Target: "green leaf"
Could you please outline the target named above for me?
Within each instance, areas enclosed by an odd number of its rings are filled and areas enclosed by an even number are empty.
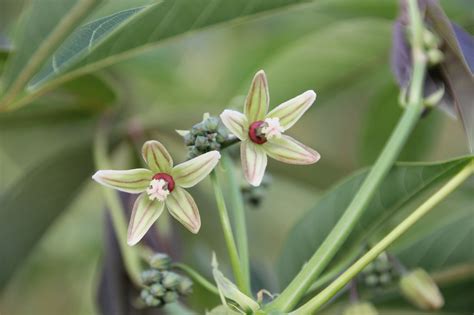
[[[0,195],[0,247],[2,251],[2,267],[0,271],[0,289],[4,287],[17,267],[21,265],[30,253],[35,245],[49,226],[71,202],[86,179],[90,177],[93,170],[92,153],[88,146],[79,145],[40,162],[32,168],[6,191]]]
[[[402,220],[436,188],[447,181],[466,165],[471,162],[473,158],[462,158],[442,163],[426,164],[419,163],[409,164],[399,164],[394,166],[375,194],[372,201],[349,238],[340,250],[340,254],[335,258],[332,271],[337,272],[363,252],[364,246],[372,243],[388,232]],[[367,170],[353,175],[326,193],[312,209],[303,216],[290,233],[283,249],[278,265],[278,274],[283,275],[279,282],[283,285],[289,282],[320,245],[340,217],[367,174]]]
[[[22,22],[18,29],[15,46],[16,52],[9,62],[2,82],[2,86],[5,94],[0,105],[5,106],[12,102],[23,89],[32,77],[55,50],[76,26],[80,24],[101,0],[66,0],[62,1],[50,0],[36,0],[31,2],[26,13],[23,16]]]
[[[34,85],[29,88],[28,94],[34,93],[38,95],[44,93],[47,89],[78,76],[102,68],[150,48],[164,40],[172,38],[194,30],[202,29],[223,22],[227,22],[280,8],[294,6],[311,0],[265,0],[256,2],[252,0],[232,1],[218,1],[194,0],[191,6],[188,0],[164,0],[154,5],[145,7],[137,14],[128,15],[129,11],[120,13],[94,21],[79,29],[68,38],[57,52],[62,52],[60,58],[55,58],[57,65],[53,67],[53,58],[50,63],[34,80]],[[15,62],[6,80],[6,87],[10,86],[13,79],[19,72],[26,59],[24,55],[19,61]],[[48,16],[43,10],[34,16],[43,17]],[[11,98],[3,101],[8,104],[15,100]],[[28,97],[18,104],[29,102]],[[42,42],[35,40],[36,44]],[[121,20],[117,24],[115,20]],[[54,76],[56,80],[51,80]]]

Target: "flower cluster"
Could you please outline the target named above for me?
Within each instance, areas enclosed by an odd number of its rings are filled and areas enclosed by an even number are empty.
[[[393,283],[394,279],[399,278],[399,273],[393,265],[389,259],[387,254],[384,253],[379,256],[361,272],[360,276],[362,279],[364,284],[369,287],[376,288],[386,287]]]
[[[149,261],[151,268],[142,272],[142,280],[144,287],[139,295],[141,300],[147,307],[160,307],[176,301],[181,296],[189,295],[192,291],[192,281],[186,277],[178,274],[169,270],[171,266],[171,260],[169,256],[161,253],[156,253]]]

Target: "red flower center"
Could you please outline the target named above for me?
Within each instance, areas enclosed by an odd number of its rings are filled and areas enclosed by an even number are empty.
[[[152,179],[159,180],[161,179],[167,182],[167,188],[170,193],[174,190],[175,184],[174,180],[172,176],[166,173],[158,173],[154,175]]]
[[[248,133],[251,140],[253,142],[257,144],[262,144],[266,142],[267,142],[267,140],[265,136],[262,132],[261,130],[263,126],[266,123],[263,121],[255,121],[250,125],[249,129],[249,133]]]

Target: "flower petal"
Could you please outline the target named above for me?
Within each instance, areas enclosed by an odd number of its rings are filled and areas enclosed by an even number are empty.
[[[224,276],[222,272],[218,269],[218,265],[215,253],[213,253],[212,263],[213,271],[213,276],[219,291],[219,293],[222,303],[228,307],[231,306],[227,303],[226,299],[230,300],[237,304],[240,310],[242,310],[245,314],[250,313],[257,311],[260,307],[258,303],[240,291],[237,286]]]
[[[193,198],[187,191],[177,185],[168,197],[165,202],[171,215],[193,233],[195,234],[199,231],[201,224],[199,212],[196,204]]]
[[[157,200],[150,200],[146,194],[141,194],[135,202],[132,213],[128,229],[128,234],[127,243],[132,246],[138,243],[162,213],[164,208],[164,203]]]
[[[92,178],[99,183],[105,186],[129,193],[140,193],[146,190],[149,185],[152,178],[153,174],[150,170],[139,168],[141,169],[123,170],[100,170],[95,173]]]
[[[168,173],[173,166],[173,162],[172,158],[169,153],[166,149],[160,142],[153,140],[144,143],[142,150],[142,156],[145,161],[152,171],[156,173],[161,172]]]
[[[241,147],[241,156],[243,172],[245,177],[250,184],[254,186],[259,186],[263,178],[267,163],[267,157],[264,148],[260,145],[255,144],[248,140],[242,142]]]
[[[239,112],[232,110],[224,110],[220,117],[223,123],[230,131],[233,134],[241,140],[244,140],[248,138],[248,131],[249,123],[246,116]]]
[[[320,159],[320,154],[314,150],[302,144],[296,140],[291,137],[283,134],[281,138],[273,138],[264,144],[263,143],[263,147],[268,155],[273,158],[282,162],[292,164],[299,164],[301,165],[312,164],[316,162]]]
[[[266,115],[267,118],[279,118],[280,125],[286,130],[295,124],[301,117],[312,105],[316,98],[316,94],[313,90],[309,90],[281,104],[275,108]]]
[[[186,188],[191,187],[195,185],[206,177],[214,168],[217,164],[221,156],[218,151],[211,151],[206,153],[185,162],[180,164],[173,168],[171,174],[176,184],[182,187]]]
[[[268,111],[269,101],[268,83],[267,82],[266,76],[263,70],[259,70],[255,75],[251,86],[245,102],[244,113],[250,123],[264,119],[267,112]]]

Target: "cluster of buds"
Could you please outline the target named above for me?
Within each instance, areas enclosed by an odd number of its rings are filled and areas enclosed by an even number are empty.
[[[241,189],[242,196],[245,202],[249,205],[257,209],[261,204],[270,185],[272,181],[272,177],[266,172],[259,187],[256,187],[248,184],[246,181],[242,180]]]
[[[194,125],[190,130],[178,131],[179,134],[183,136],[185,144],[188,149],[188,158],[190,159],[198,156],[204,153],[215,150],[218,151],[227,143],[233,139],[234,137],[230,135],[228,129],[223,124],[219,118],[205,114],[202,121]]]
[[[377,258],[362,271],[360,275],[364,284],[369,287],[374,288],[383,288],[388,286],[392,284],[393,280],[399,277],[399,272],[394,266],[388,257],[387,253],[383,253],[377,257]]]
[[[172,271],[170,271],[171,265],[171,259],[167,254],[157,253],[151,257],[149,263],[151,268],[142,272],[142,280],[144,287],[141,292],[140,295],[141,302],[148,307],[160,307],[175,302],[179,297],[189,295],[192,291],[192,281],[188,278]]]

